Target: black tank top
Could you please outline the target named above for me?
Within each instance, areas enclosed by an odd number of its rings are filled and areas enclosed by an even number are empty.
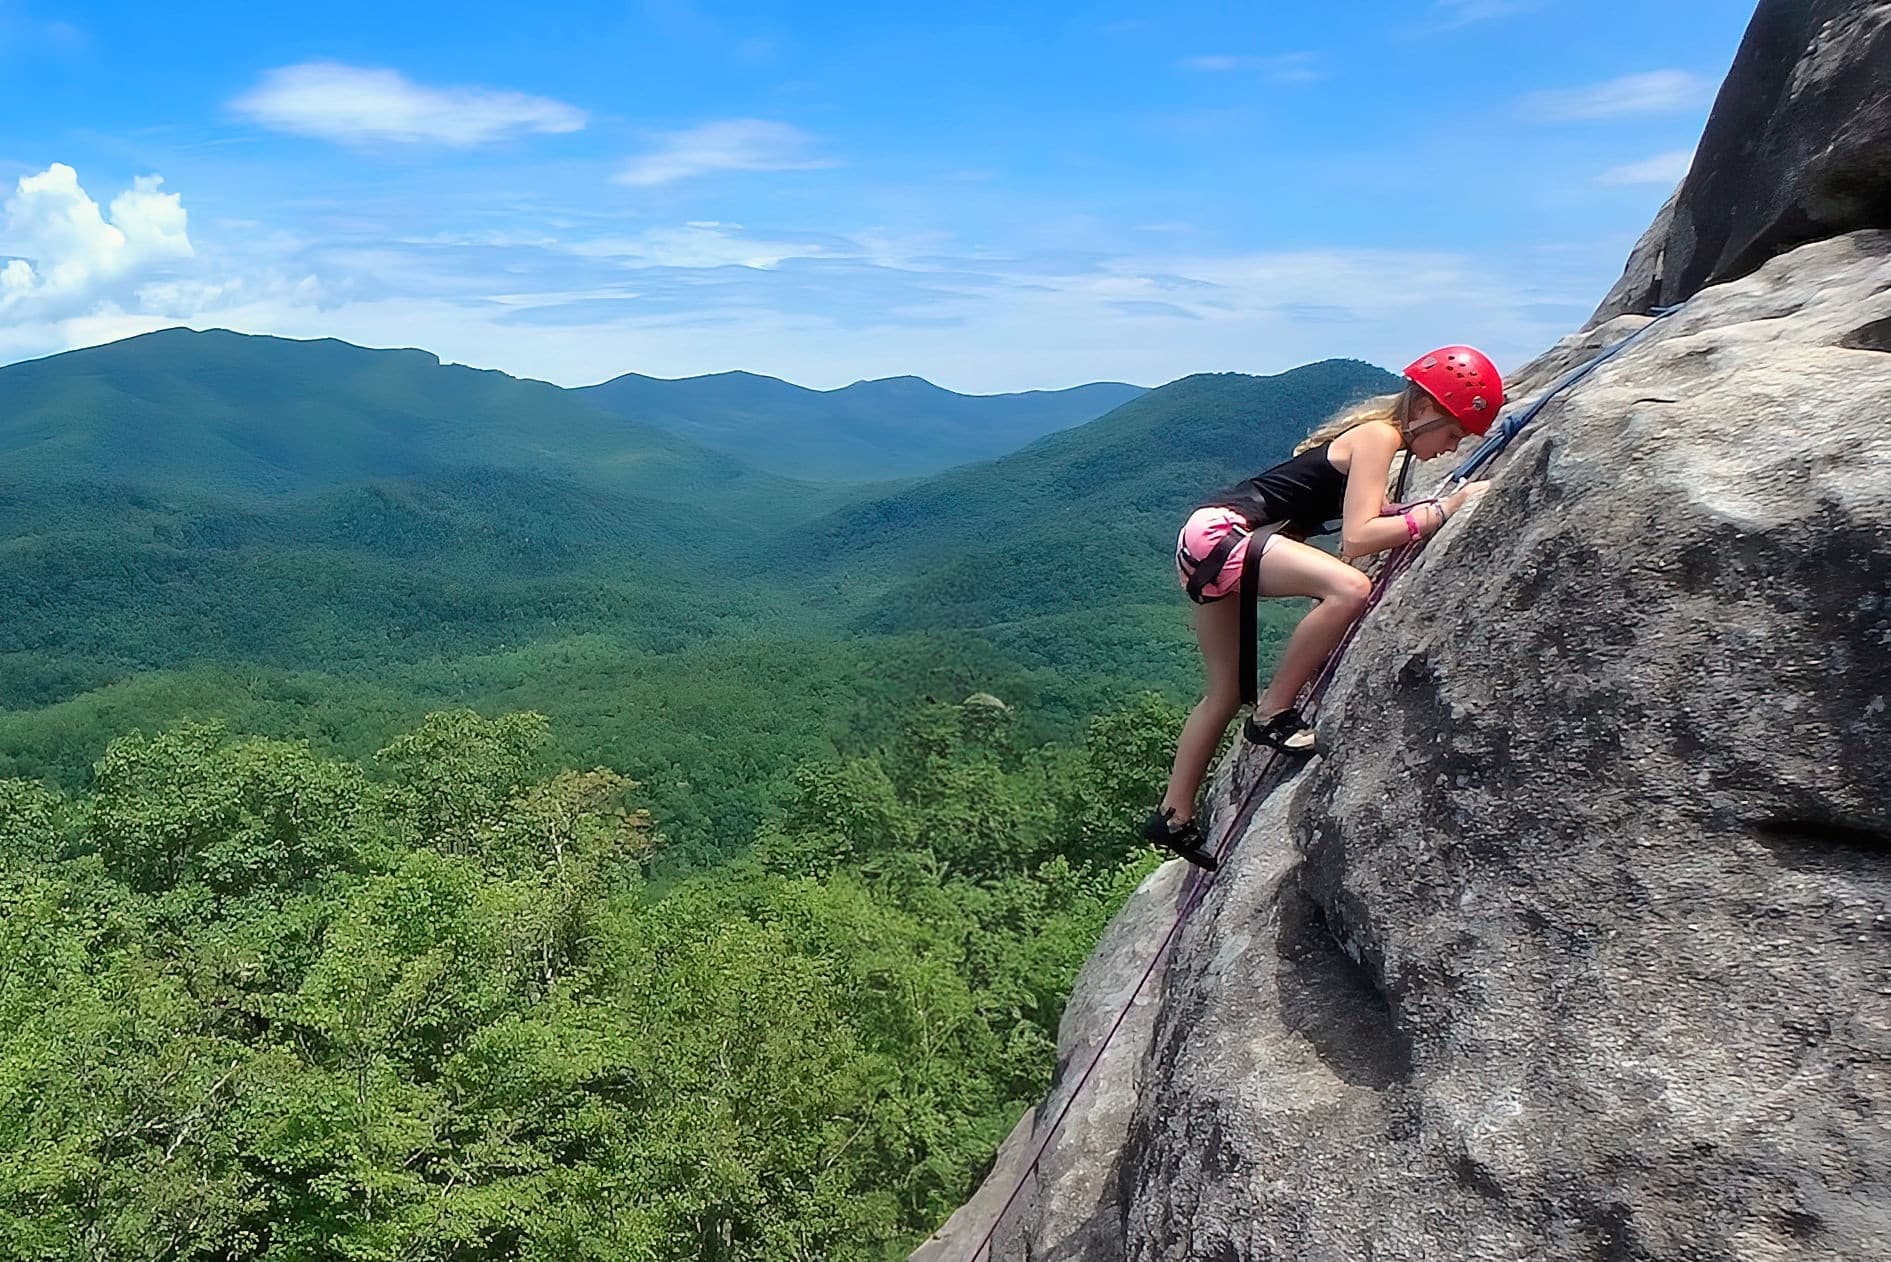
[[[1328,441],[1222,491],[1194,507],[1229,507],[1240,513],[1253,529],[1269,523],[1286,522],[1290,530],[1307,535],[1327,534],[1337,530],[1342,519],[1346,475],[1331,465]]]

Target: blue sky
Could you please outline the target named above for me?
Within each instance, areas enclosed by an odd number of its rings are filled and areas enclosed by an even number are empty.
[[[431,349],[446,359],[577,386],[629,371],[672,377],[741,367],[822,388],[910,372],[966,392],[1051,388],[1104,378],[1155,384],[1195,371],[1275,372],[1332,355],[1397,367],[1433,344],[1469,341],[1511,368],[1584,321],[1683,172],[1753,9],[1751,0],[1337,0],[1330,3],[966,3],[944,7],[670,0],[551,4],[134,4],[0,0],[0,363],[176,324]]]

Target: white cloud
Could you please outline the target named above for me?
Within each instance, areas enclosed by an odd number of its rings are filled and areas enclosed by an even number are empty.
[[[513,227],[451,227],[407,235],[363,225],[356,240],[311,243],[270,228],[218,225],[192,259],[122,283],[75,315],[28,313],[0,321],[0,361],[86,345],[174,323],[295,337],[336,337],[367,346],[423,346],[449,360],[577,386],[633,370],[671,376],[744,368],[818,386],[916,372],[961,390],[1031,389],[1106,378],[1156,383],[1196,371],[1272,372],[1335,355],[1398,365],[1429,345],[1468,340],[1504,363],[1519,363],[1580,322],[1619,267],[1619,244],[1608,241],[1551,267],[1533,254],[1513,262],[1446,252],[1348,250],[1224,253],[1194,247],[1195,235],[1155,223],[1128,246],[1047,227],[1034,234],[1039,251],[1008,254],[944,237],[851,231],[814,233],[707,220],[646,226],[605,238],[533,221]]]
[[[1445,26],[1468,26],[1472,23],[1483,23],[1518,13],[1524,13],[1543,6],[1543,0],[1438,0],[1430,7],[1445,19]]]
[[[791,258],[867,258],[868,246],[848,238],[793,242],[750,237],[741,225],[707,220],[688,222],[678,227],[653,228],[634,235],[596,237],[568,240],[534,232],[483,231],[462,233],[446,232],[397,239],[399,245],[471,247],[498,250],[543,250],[589,259],[606,260],[624,267],[708,268],[742,266],[766,271]]]
[[[1613,185],[1629,185],[1650,184],[1672,186],[1679,183],[1689,172],[1694,155],[1692,150],[1675,150],[1660,154],[1638,162],[1616,166],[1602,173],[1598,178],[1601,183]]]
[[[1457,26],[1506,16],[1538,7],[1540,0],[1437,0],[1436,8],[1443,13],[1450,25]]]
[[[12,316],[77,313],[132,296],[136,283],[158,265],[193,256],[180,196],[160,192],[161,178],[143,175],[111,201],[108,217],[80,185],[74,168],[57,162],[39,174],[22,177],[4,206],[4,228],[0,230],[0,311]]]
[[[188,214],[179,195],[162,191],[158,176],[141,177],[103,208],[85,191],[72,167],[56,164],[22,179],[0,206],[0,362],[97,344],[181,323],[273,327],[303,311],[315,318],[336,299],[307,269],[294,267],[303,243],[256,225],[230,227],[229,251],[208,253],[190,237]]]
[[[1304,83],[1316,81],[1325,76],[1314,66],[1315,54],[1307,51],[1270,56],[1211,55],[1187,58],[1180,64],[1187,69],[1210,73],[1223,73],[1237,71],[1259,71],[1275,83]]]
[[[783,123],[753,119],[734,119],[708,123],[691,129],[662,135],[657,148],[633,160],[617,177],[618,182],[638,186],[653,186],[716,171],[765,171],[814,169],[836,165],[830,161],[813,158],[808,152],[814,138],[798,128]]]
[[[1083,270],[1022,259],[988,267],[942,259],[930,248],[922,260],[903,247],[872,264],[873,295],[866,314],[808,308],[775,283],[788,272],[754,272],[755,281],[728,295],[693,287],[685,300],[645,286],[604,285],[588,291],[495,294],[483,305],[419,296],[278,313],[274,324],[250,329],[292,336],[336,336],[368,345],[423,345],[451,360],[578,386],[630,370],[675,376],[742,368],[817,386],[915,372],[961,390],[1031,389],[1105,378],[1155,383],[1199,371],[1273,372],[1330,356],[1354,356],[1385,364],[1402,363],[1427,346],[1461,339],[1481,346],[1503,363],[1519,363],[1565,332],[1594,303],[1491,268],[1488,260],[1449,253],[1337,250],[1228,255],[1157,252],[1107,259]],[[803,266],[835,269],[800,280],[823,293],[870,262],[844,244]],[[573,318],[543,324],[521,316],[562,303]],[[1560,320],[1537,309],[1561,300],[1582,310]]]
[[[1666,70],[1628,76],[1582,88],[1535,93],[1522,98],[1522,109],[1537,116],[1559,121],[1576,121],[1673,112],[1696,108],[1710,101],[1714,85],[1702,78],[1684,71]]]
[[[23,48],[46,48],[59,52],[70,53],[83,48],[86,43],[84,32],[67,21],[40,19],[25,11],[23,6],[0,0],[0,54]]]
[[[585,112],[557,101],[515,92],[474,87],[432,88],[414,84],[394,70],[355,67],[331,62],[313,62],[271,70],[257,87],[231,103],[232,109],[264,126],[281,131],[340,142],[434,143],[467,148],[525,133],[570,133],[585,127]]]
[[[699,220],[677,228],[652,229],[632,238],[607,238],[575,243],[566,248],[583,257],[605,258],[643,266],[686,268],[710,268],[735,265],[764,270],[773,268],[789,258],[858,257],[856,248],[841,256],[819,243],[799,244],[742,237],[742,225]]]

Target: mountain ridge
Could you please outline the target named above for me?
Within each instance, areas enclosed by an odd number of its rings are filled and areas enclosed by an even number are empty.
[[[282,372],[304,387],[318,373],[375,377],[382,389],[429,373],[445,392],[491,391],[511,395],[518,404],[564,414],[578,407],[630,424],[648,448],[660,434],[790,481],[861,483],[929,476],[954,466],[999,456],[1044,436],[1098,417],[1148,389],[1122,382],[1093,382],[1066,388],[964,395],[912,374],[866,379],[827,391],[744,370],[671,378],[629,372],[589,386],[572,387],[453,362],[419,347],[369,347],[331,337],[304,339],[175,326],[0,366],[0,398],[50,380],[63,381],[75,412],[92,417],[133,405],[150,391],[116,389],[107,380],[134,368],[149,373],[165,360],[196,363],[186,378],[224,377],[233,362],[262,373]],[[200,388],[200,379],[172,385],[165,398],[174,402]],[[403,406],[417,414],[425,410],[410,387]],[[263,474],[258,488],[286,481]],[[138,434],[122,450],[139,450]],[[0,444],[6,440],[6,422],[0,419]],[[164,418],[150,416],[141,430]]]

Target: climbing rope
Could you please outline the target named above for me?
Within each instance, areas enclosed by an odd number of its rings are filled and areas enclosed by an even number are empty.
[[[1441,494],[1449,494],[1495,460],[1552,400],[1593,373],[1597,368],[1643,338],[1667,317],[1682,308],[1678,305],[1652,309],[1649,323],[1553,380],[1529,405],[1500,420],[1476,451],[1453,471],[1441,488]],[[1311,720],[1340,661],[1359,633],[1369,613],[1380,602],[1391,583],[1413,565],[1423,547],[1422,540],[1392,550],[1372,586],[1366,604],[1309,688],[1303,711]],[[1232,838],[1240,835],[1257,806],[1267,795],[1258,791],[1267,784],[1278,750],[1249,785],[1214,850],[1218,862]]]
[[[989,1261],[991,1245],[1013,1204],[1039,1166],[1052,1141],[1190,915],[1212,885],[1216,874],[1191,871],[1191,887],[1146,969],[1091,1058],[968,1262]],[[1666,317],[1681,308],[1677,306],[1653,309],[1653,319],[1635,332],[1555,379],[1532,403],[1498,422],[1477,450],[1448,477],[1441,491],[1448,494],[1498,457],[1551,400],[1591,374],[1597,368],[1644,337]],[[1314,717],[1340,661],[1389,587],[1415,561],[1425,542],[1421,539],[1392,551],[1375,579],[1361,613],[1307,689],[1305,702],[1300,708],[1309,719]],[[1219,865],[1269,794],[1283,752],[1274,750],[1236,803],[1236,810],[1222,829],[1212,850]]]
[[[1603,364],[1639,341],[1668,316],[1681,309],[1681,304],[1651,309],[1652,319],[1636,331],[1554,380],[1530,405],[1499,421],[1477,450],[1447,479],[1446,490],[1454,489],[1503,452],[1514,438],[1531,422],[1551,400],[1588,376]]]

